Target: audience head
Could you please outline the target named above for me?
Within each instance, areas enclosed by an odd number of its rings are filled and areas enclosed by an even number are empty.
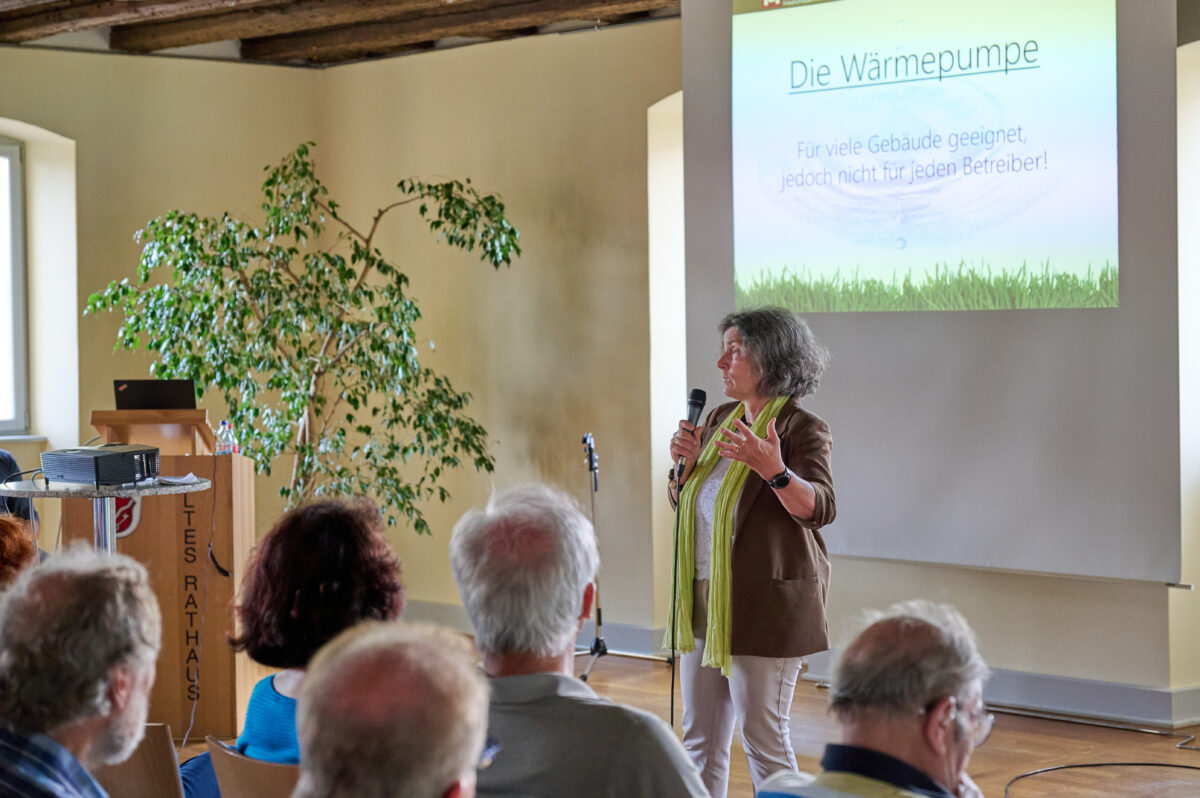
[[[37,546],[22,520],[10,515],[0,515],[0,590],[2,590],[14,581],[20,571],[27,567],[36,563],[38,559]]]
[[[843,724],[848,742],[902,738],[913,746],[905,759],[952,789],[958,784],[972,749],[985,740],[992,724],[982,700],[982,685],[989,672],[978,650],[974,634],[961,614],[951,607],[919,600],[894,605],[860,633],[842,653],[835,670],[830,709]],[[897,735],[897,729],[913,727],[913,734]]]
[[[486,654],[528,654],[547,657],[572,651],[582,617],[588,610],[589,601],[584,597],[599,568],[599,556],[591,524],[568,495],[546,485],[523,485],[494,493],[485,509],[469,511],[456,525],[450,545],[451,566],[465,606],[475,630],[477,647]]]
[[[0,720],[17,731],[26,734],[42,733],[56,738],[67,730],[83,730],[88,742],[73,754],[86,750],[85,766],[116,763],[128,757],[142,737],[161,639],[160,611],[143,566],[125,555],[98,555],[80,543],[61,554],[22,573],[0,597]]]
[[[399,616],[404,601],[399,562],[382,534],[382,519],[377,507],[367,499],[353,501],[319,500],[286,512],[256,548],[243,583],[237,611],[242,634],[229,640],[235,650],[244,650],[258,663],[279,668],[302,668],[323,645],[344,630],[364,620],[388,620]]]
[[[20,519],[37,522],[38,515],[33,506],[33,499],[29,498],[11,497],[0,496],[0,514],[10,514]],[[6,450],[0,448],[0,482],[19,479],[23,472],[12,454]]]
[[[300,693],[297,720],[301,751],[301,776],[294,798],[442,798],[446,796],[469,796],[474,793],[475,767],[483,747],[489,698],[485,682],[475,665],[474,651],[464,637],[436,627],[399,622],[365,623],[338,636],[314,658]]]

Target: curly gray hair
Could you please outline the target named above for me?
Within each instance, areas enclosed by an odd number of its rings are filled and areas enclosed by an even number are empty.
[[[787,396],[807,396],[816,390],[830,359],[830,352],[815,336],[805,321],[797,314],[782,308],[769,307],[731,313],[725,316],[719,324],[719,332],[723,335],[729,328],[736,328],[741,335],[743,347],[759,370],[760,376],[758,391],[764,397]]]
[[[25,572],[0,597],[0,719],[22,733],[44,733],[82,719],[105,714],[111,710],[107,692],[114,667],[129,666],[141,670],[154,664],[161,646],[161,615],[144,567],[126,555],[98,555],[81,543]]]
[[[977,647],[975,636],[963,616],[951,606],[924,601],[898,603],[877,617],[843,652],[836,666],[831,694],[830,711],[844,720],[863,710],[898,715],[918,711],[950,695],[964,702],[968,697],[965,693],[971,683],[987,679],[988,669]]]
[[[545,485],[530,484],[494,493],[485,510],[470,510],[456,525],[450,545],[451,567],[476,635],[476,646],[482,651],[495,654],[526,652],[544,656],[560,654],[572,647],[576,636],[583,592],[599,571],[599,555],[592,526],[569,495]]]

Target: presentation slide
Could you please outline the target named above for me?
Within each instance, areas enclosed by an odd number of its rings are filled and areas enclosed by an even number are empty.
[[[734,0],[732,26],[732,149],[735,275],[738,307],[778,304],[801,312],[1116,307],[1118,303],[1118,234],[1116,0],[904,0]]]

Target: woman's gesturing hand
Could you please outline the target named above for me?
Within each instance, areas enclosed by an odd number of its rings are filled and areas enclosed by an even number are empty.
[[[720,432],[724,439],[720,438],[715,442],[721,456],[736,460],[744,463],[764,479],[770,479],[784,470],[779,438],[775,428],[775,419],[769,420],[766,439],[760,438],[753,433],[748,425],[739,419],[734,419],[732,429],[721,429]]]

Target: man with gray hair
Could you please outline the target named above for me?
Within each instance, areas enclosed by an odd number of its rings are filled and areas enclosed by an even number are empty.
[[[125,555],[98,555],[81,544],[23,573],[0,597],[0,794],[31,797],[99,798],[106,794],[88,771],[98,766],[118,763],[129,757],[142,738],[161,639],[161,615],[144,567]]]
[[[462,636],[434,626],[396,622],[364,622],[332,639],[314,657],[300,692],[297,709],[301,775],[292,798],[469,798],[474,795],[475,771],[484,742],[487,714],[487,688],[475,665],[475,652]]]
[[[773,775],[760,787],[759,798],[798,796],[806,798],[844,798],[848,796],[927,796],[934,798],[967,798],[981,795],[965,770],[972,750],[987,739],[994,722],[982,700],[982,685],[988,674],[973,633],[964,618],[953,607],[914,600],[893,606],[849,643],[836,665],[830,708],[843,727],[843,745],[829,744],[821,762],[824,771],[815,781],[786,771]]]
[[[490,686],[489,733],[501,746],[493,765],[479,774],[478,789],[480,796],[658,796],[708,796],[697,771],[671,729],[655,715],[600,698],[585,683],[573,677],[575,640],[592,609],[599,557],[592,527],[571,499],[559,491],[543,485],[526,485],[495,493],[485,509],[469,511],[456,525],[450,547],[451,567],[472,624]]]

